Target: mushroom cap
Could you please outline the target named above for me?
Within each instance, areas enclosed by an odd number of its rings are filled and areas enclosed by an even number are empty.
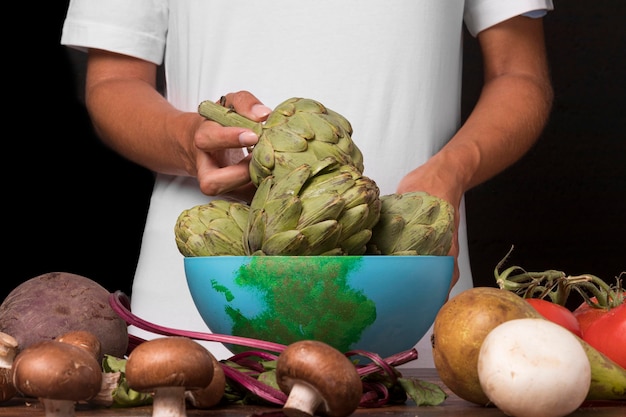
[[[222,366],[216,358],[212,354],[214,374],[209,386],[202,388],[189,390],[185,392],[185,398],[193,407],[201,409],[211,408],[220,403],[224,395],[226,387],[226,377]]]
[[[71,344],[84,349],[92,353],[92,354],[99,362],[103,357],[100,340],[94,333],[84,330],[76,330],[64,333],[56,337],[55,340],[65,343]]]
[[[86,350],[70,344],[49,340],[35,343],[24,349],[16,356],[13,366],[13,382],[18,391],[27,396],[50,399],[76,401],[87,400],[97,395],[101,387],[102,375],[102,368],[92,354]]]
[[[355,366],[344,354],[327,344],[319,341],[309,340],[303,340],[291,344],[282,351],[277,360],[276,371],[277,383],[282,391],[289,394],[294,384],[298,381],[302,381],[314,387],[324,399],[316,412],[333,417],[344,417],[353,413],[359,405],[362,395],[362,382]]]
[[[17,391],[13,383],[13,374],[11,368],[0,368],[0,403],[4,402],[12,398],[16,395]]]
[[[179,336],[170,336],[144,341],[131,351],[126,363],[126,378],[130,388],[142,392],[148,392],[159,387],[181,386],[190,389],[208,387],[213,377],[213,357],[207,349],[190,338]]]

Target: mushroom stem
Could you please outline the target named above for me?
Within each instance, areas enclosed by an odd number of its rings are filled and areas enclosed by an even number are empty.
[[[53,399],[39,398],[39,400],[42,404],[44,408],[45,412],[45,417],[75,417],[75,402],[70,400],[57,400]]]
[[[103,372],[102,377],[102,381],[101,388],[98,394],[92,398],[87,401],[88,403],[110,407],[114,403],[113,397],[113,393],[119,385],[121,377],[121,372]]]
[[[350,415],[357,409],[363,393],[362,382],[354,364],[342,353],[326,343],[313,340],[302,340],[291,344],[279,355],[276,365],[276,381],[281,390],[288,396],[283,407],[284,413],[292,417],[314,416],[316,411],[329,417],[346,417]]]
[[[4,332],[0,332],[0,368],[11,368],[14,359],[17,353],[17,349],[18,345],[17,340],[12,336]]]
[[[213,364],[214,357],[206,348],[190,338],[173,336],[158,338],[146,341],[134,348],[126,361],[126,379],[130,388],[140,392],[153,393],[153,417],[186,417],[185,390],[197,389],[209,386],[214,374]]]
[[[283,407],[283,412],[290,417],[313,416],[320,405],[323,401],[323,399],[319,392],[311,385],[301,381],[296,381],[292,386],[288,397]]]
[[[169,386],[167,387],[159,387],[154,390],[153,403],[153,410],[152,417],[186,417],[185,390],[185,386]]]
[[[0,403],[8,400],[12,398],[16,395],[17,391],[12,381],[12,365],[17,352],[18,342],[14,337],[4,332],[0,332]]]

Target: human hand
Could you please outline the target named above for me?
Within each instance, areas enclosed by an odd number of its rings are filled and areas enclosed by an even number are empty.
[[[402,193],[417,191],[423,191],[447,201],[454,207],[454,233],[452,241],[452,245],[448,255],[453,256],[455,260],[454,265],[454,270],[452,279],[450,289],[458,282],[460,274],[458,266],[459,243],[458,242],[458,232],[460,221],[460,205],[464,191],[457,181],[444,170],[436,166],[436,163],[432,160],[415,169],[406,175],[400,182],[395,192]]]
[[[244,200],[249,200],[255,189],[254,185],[250,182],[249,167],[250,155],[245,154],[244,149],[255,145],[258,140],[257,135],[248,129],[237,127],[224,127],[215,122],[208,120],[203,120],[198,127],[194,136],[194,144],[198,150],[196,158],[196,174],[201,191],[205,194],[212,196],[226,194]],[[271,111],[269,107],[265,106],[253,95],[246,91],[226,94],[219,100],[220,104],[230,108],[251,120],[259,122],[265,120]]]

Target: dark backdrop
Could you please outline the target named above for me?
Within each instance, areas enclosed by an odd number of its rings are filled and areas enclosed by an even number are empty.
[[[494,268],[514,244],[514,248],[507,265],[519,265],[530,271],[560,270],[572,275],[590,273],[614,283],[616,276],[626,269],[626,33],[623,21],[626,16],[626,2],[614,0],[591,3],[583,0],[555,1],[555,10],[545,18],[546,39],[555,94],[554,108],[544,133],[534,148],[518,163],[502,174],[467,193],[469,242],[472,267],[475,283],[494,286]],[[465,80],[464,109],[475,101],[480,80],[477,51],[474,44],[465,43],[469,52]]]
[[[626,269],[626,171],[625,88],[626,83],[624,22],[626,5],[622,0],[607,0],[591,4],[584,0],[555,1],[556,10],[545,19],[547,43],[556,95],[553,114],[541,139],[525,158],[498,177],[467,193],[468,221],[472,268],[476,285],[495,285],[493,269],[514,244],[515,248],[507,265],[519,265],[533,272],[556,268],[570,274],[591,273],[609,280]],[[9,77],[5,79],[9,96],[4,108],[9,108],[3,150],[7,196],[5,200],[5,272],[2,279],[2,298],[20,282],[50,271],[66,271],[88,276],[112,291],[119,289],[129,294],[152,184],[152,174],[109,151],[96,139],[81,101],[75,69],[66,50],[58,44],[67,1],[45,3],[28,12],[35,17],[33,23],[19,25],[19,33],[6,42],[5,61]],[[479,54],[473,39],[466,38],[464,112],[475,102],[481,80]],[[34,45],[14,40],[34,38]]]

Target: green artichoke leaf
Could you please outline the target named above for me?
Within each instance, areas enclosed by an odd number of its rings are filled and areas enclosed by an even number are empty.
[[[343,211],[346,203],[343,197],[335,193],[330,193],[325,195],[318,195],[308,198],[302,198],[302,210],[300,218],[298,220],[298,228],[303,228],[318,222],[337,219]]]
[[[243,256],[245,253],[243,242],[243,230],[234,222],[230,219],[217,219],[211,224],[211,228],[205,234],[206,246],[210,251],[209,256]]]
[[[301,117],[297,117],[297,119],[295,114],[291,119],[295,118],[302,123],[306,123],[311,131],[313,132],[313,139],[326,143],[336,144],[340,141],[341,133],[345,133],[340,128],[332,124],[331,121],[322,117],[318,114],[312,114],[307,117],[300,112]]]
[[[419,254],[426,255],[431,255],[431,248],[434,244],[436,240],[435,232],[431,225],[415,225],[405,228],[397,241],[395,251],[406,250],[416,250]]]
[[[298,229],[292,229],[269,236],[263,243],[261,250],[266,255],[296,256],[302,253],[303,248],[307,243],[306,237]]]
[[[363,229],[348,236],[339,242],[339,245],[345,253],[353,255],[364,255],[367,251],[367,243],[371,240],[372,234],[372,229]]]
[[[377,212],[380,212],[381,203],[379,197],[379,189],[376,183],[368,177],[363,176],[360,178],[356,179],[353,187],[344,192],[344,196],[348,202],[346,208],[351,208],[363,204],[373,204],[375,203],[378,208]]]
[[[265,227],[267,223],[266,214],[264,210],[260,209],[251,212],[251,214],[248,227],[244,233],[243,239],[247,254],[251,255],[262,249],[264,237],[265,237]]]
[[[266,219],[265,232],[266,234],[270,235],[291,229],[296,229],[298,225],[298,221],[302,212],[302,207],[301,200],[295,196],[294,196],[278,200],[274,200],[269,202],[264,210],[266,214],[265,219]],[[274,209],[275,205],[281,208],[279,209]]]
[[[386,255],[446,255],[451,247],[454,233],[454,209],[447,201],[420,191],[401,194],[392,194],[381,197],[381,210],[379,220],[372,229],[372,237],[368,245],[368,252]]]
[[[367,219],[369,219],[370,205],[364,203],[354,207],[350,208],[344,211],[338,219],[338,220],[342,227],[342,236],[349,236],[357,232],[362,229],[362,226]]]
[[[264,139],[262,136],[254,147],[252,153],[252,158],[251,167],[255,167],[263,171],[262,173],[267,175],[262,175],[262,178],[271,175],[272,171],[275,166],[275,151],[274,147],[270,141]]]
[[[297,112],[290,117],[285,119],[285,127],[307,141],[316,138],[316,132],[308,121],[311,117],[310,113]]]
[[[308,143],[306,139],[295,132],[284,127],[279,127],[272,129],[265,129],[262,137],[263,143],[267,142],[274,152],[290,152],[294,153],[305,152],[308,148]]]
[[[229,211],[231,216],[233,220],[239,227],[243,232],[247,227],[250,209],[249,205],[243,204],[232,204]]]
[[[413,212],[416,214],[408,219],[407,224],[410,228],[414,224],[418,225],[421,224],[431,224],[436,221],[440,212],[440,203],[432,199],[424,199],[421,203],[419,208]]]
[[[276,180],[271,184],[271,188],[268,194],[267,199],[268,201],[298,194],[311,175],[311,166],[304,164],[292,170],[280,180]],[[254,195],[253,202],[256,197],[256,195]]]
[[[306,184],[302,191],[302,198],[312,198],[321,195],[326,194],[330,191],[342,195],[354,187],[355,181],[353,177],[349,172],[338,170],[338,172],[333,171],[312,177]]]
[[[306,256],[313,256],[322,254],[332,250],[338,246],[339,239],[341,235],[342,228],[337,220],[330,219],[328,220],[316,223],[301,229],[301,233],[307,238],[307,246],[303,253]]]
[[[183,240],[178,237],[175,238],[178,249],[181,254],[186,257],[199,256],[210,256],[210,251],[206,246],[206,242],[203,235],[191,235],[185,240]]]
[[[274,176],[269,176],[264,178],[258,186],[254,195],[250,203],[250,215],[253,215],[255,210],[262,209],[270,197],[270,193],[274,184],[275,180]]]

